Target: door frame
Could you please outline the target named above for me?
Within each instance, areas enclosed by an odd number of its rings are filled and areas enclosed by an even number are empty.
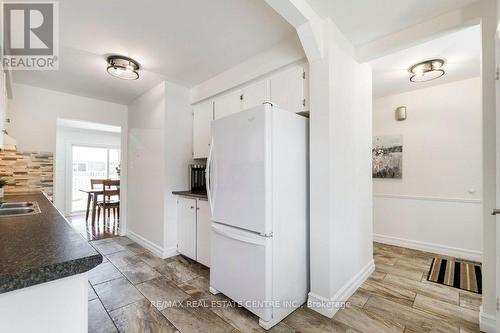
[[[500,67],[500,29],[495,36],[495,48],[496,54],[495,58],[496,62],[497,76],[495,84],[496,95],[496,171],[496,208],[500,208],[500,126],[498,125],[500,120],[500,84],[498,71]],[[495,215],[496,233],[496,273],[495,277],[496,285],[496,332],[500,333],[500,314],[499,310],[500,290],[500,215]]]

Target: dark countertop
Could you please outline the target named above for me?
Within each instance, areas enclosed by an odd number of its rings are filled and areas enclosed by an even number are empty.
[[[0,294],[11,291],[86,272],[100,264],[103,260],[101,255],[78,233],[71,227],[67,221],[41,192],[32,194],[6,195],[3,200],[8,202],[36,201],[42,213],[25,216],[0,217]]]
[[[208,199],[206,191],[175,191],[171,193],[175,195],[186,196],[195,198]]]

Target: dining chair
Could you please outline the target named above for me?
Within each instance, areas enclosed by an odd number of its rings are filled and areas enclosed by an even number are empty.
[[[99,189],[103,188],[102,182],[103,184],[103,179],[90,179],[90,186],[93,191],[95,189]],[[93,200],[94,196],[90,193],[88,193],[87,201],[86,214],[85,221],[88,221],[88,218],[90,213],[91,201]]]
[[[115,221],[119,221],[120,192],[119,185],[120,187],[120,180],[103,180],[103,200],[97,203],[98,210],[97,213],[97,218],[99,222],[101,208],[103,212],[103,220],[105,226],[106,224],[106,214],[108,217],[110,220],[110,212],[113,211],[113,216]]]
[[[103,183],[104,179],[90,179],[91,186],[91,190],[92,189],[102,188],[103,187]]]

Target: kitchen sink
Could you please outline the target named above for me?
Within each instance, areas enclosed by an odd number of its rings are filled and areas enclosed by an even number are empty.
[[[22,215],[33,214],[35,210],[32,208],[13,208],[9,209],[0,209],[0,216],[13,216]]]
[[[6,203],[0,204],[0,217],[22,216],[31,215],[37,214],[41,212],[37,202],[13,202],[11,203]]]
[[[29,202],[15,202],[11,203],[6,203],[0,204],[0,209],[15,208],[33,207],[33,203]]]

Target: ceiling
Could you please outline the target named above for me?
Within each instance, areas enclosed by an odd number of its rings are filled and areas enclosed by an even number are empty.
[[[375,98],[404,92],[479,76],[480,74],[481,35],[479,26],[473,26],[424,43],[389,55],[370,62],[373,70],[373,97]],[[413,83],[409,81],[409,76],[408,69],[411,65],[434,58],[442,58],[446,60],[446,65],[442,68],[447,72],[444,76],[435,80],[423,83]]]
[[[355,46],[358,46],[396,32],[445,13],[462,7],[479,0],[307,0],[316,12],[319,13],[325,17],[330,16],[338,27]]]
[[[13,76],[15,83],[27,84],[123,104],[127,104],[164,79],[189,87],[196,85],[232,67],[257,54],[267,50],[295,32],[289,24],[262,0],[212,0],[208,1],[192,0],[84,0],[59,0],[60,62],[58,71],[16,71]],[[142,65],[141,78],[136,81],[119,80],[106,73],[106,55],[121,54],[135,59]]]
[[[13,82],[41,87],[122,104],[128,104],[164,79],[188,87],[194,86],[272,47],[288,37],[297,38],[295,30],[263,0],[208,0],[59,0],[59,39],[59,71],[14,71]],[[355,45],[360,45],[476,1],[470,0],[307,0],[318,13],[332,18],[347,37]],[[107,74],[105,59],[109,54],[122,54],[136,59],[141,65],[141,78],[136,81],[119,80]]]

